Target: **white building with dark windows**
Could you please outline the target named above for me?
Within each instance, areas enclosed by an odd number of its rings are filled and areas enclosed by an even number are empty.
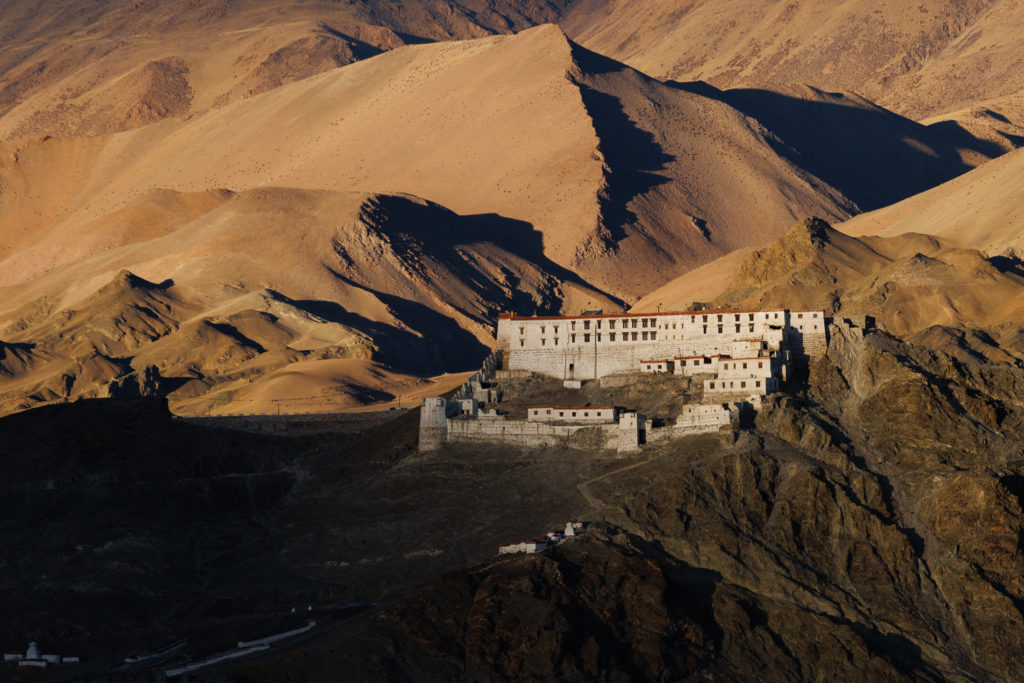
[[[799,355],[821,355],[826,345],[825,311],[794,311],[780,310],[723,310],[637,314],[595,314],[572,317],[521,317],[510,313],[499,316],[497,331],[497,349],[503,353],[505,369],[530,371],[565,380],[590,380],[621,372],[676,372],[677,365],[683,374],[692,374],[693,361],[725,356],[759,355],[786,350]]]

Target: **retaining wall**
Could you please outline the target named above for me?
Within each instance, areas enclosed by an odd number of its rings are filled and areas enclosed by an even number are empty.
[[[296,436],[326,433],[353,433],[385,423],[407,413],[410,409],[402,409],[343,413],[297,414],[264,414],[217,416],[180,416],[175,418],[195,424],[263,434],[273,434],[283,436]]]

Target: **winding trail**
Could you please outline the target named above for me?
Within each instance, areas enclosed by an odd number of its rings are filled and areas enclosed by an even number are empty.
[[[614,470],[605,473],[599,476],[581,483],[577,485],[578,490],[595,512],[603,513],[605,506],[604,502],[597,498],[591,493],[589,488],[591,484],[612,476],[653,462],[657,458],[654,457]]]

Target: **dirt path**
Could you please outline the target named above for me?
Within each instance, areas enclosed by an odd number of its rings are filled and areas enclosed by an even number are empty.
[[[591,484],[620,473],[648,464],[656,459],[654,457],[605,473],[597,477],[578,484],[577,488],[595,512],[602,513],[605,506],[603,502],[592,494],[589,488]]]

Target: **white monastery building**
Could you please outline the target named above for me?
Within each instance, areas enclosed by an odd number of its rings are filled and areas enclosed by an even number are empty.
[[[786,348],[798,354],[818,355],[824,352],[826,339],[825,311],[794,311],[780,310],[719,310],[634,314],[597,314],[572,317],[520,317],[510,313],[499,316],[497,330],[497,349],[503,353],[507,369],[531,371],[566,380],[594,380],[612,374],[631,371],[694,374],[693,369],[718,372],[704,367],[722,357],[755,356],[762,352],[777,352]]]
[[[759,407],[763,396],[780,390],[793,360],[824,354],[827,346],[826,318],[823,310],[718,310],[633,314],[583,314],[579,316],[520,317],[514,314],[501,314],[498,319],[496,349],[479,373],[453,399],[425,398],[420,413],[420,452],[428,452],[447,442],[501,442],[509,445],[591,447],[595,437],[605,448],[625,452],[638,450],[643,444],[677,436],[714,431],[737,422],[746,409]],[[489,406],[502,392],[483,387],[485,382],[501,373],[535,373],[561,380],[566,388],[578,389],[585,382],[625,373],[670,374],[698,381],[704,393],[700,403],[685,405],[670,427],[648,427],[646,416],[611,406],[528,405],[526,420],[514,420],[492,408],[483,411],[480,399]]]

